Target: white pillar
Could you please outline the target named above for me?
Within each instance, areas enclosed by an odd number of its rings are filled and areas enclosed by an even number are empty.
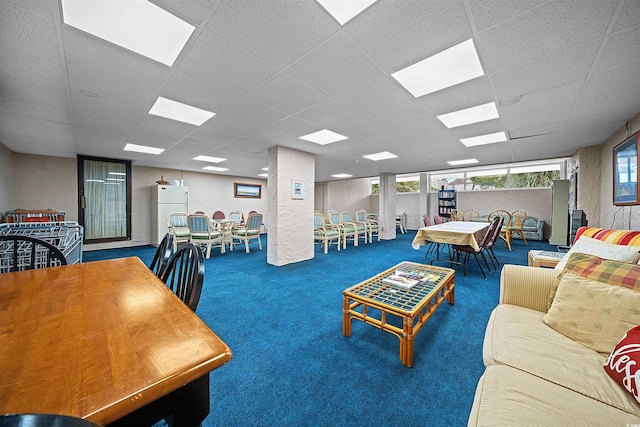
[[[396,174],[382,173],[380,177],[379,214],[379,218],[381,230],[380,235],[380,239],[385,240],[392,240],[396,238]]]
[[[308,153],[279,146],[275,146],[268,149],[268,186],[267,221],[268,229],[267,262],[273,265],[280,266],[313,258],[314,254],[313,225],[315,165],[315,155]]]
[[[429,180],[429,173],[420,173],[420,196],[419,203],[420,209],[419,216],[420,214],[419,223],[419,227],[423,227],[424,223],[422,217],[425,214],[429,214],[429,205],[428,201],[430,185]]]

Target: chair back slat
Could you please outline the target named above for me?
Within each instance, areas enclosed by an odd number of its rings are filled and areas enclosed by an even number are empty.
[[[160,278],[191,310],[195,312],[198,305],[202,289],[205,269],[203,252],[199,246],[191,243],[186,243],[180,247],[170,258]]]
[[[49,242],[28,236],[16,235],[4,235],[0,237],[0,272],[11,272],[50,267],[63,265],[67,265],[66,258],[60,249]]]

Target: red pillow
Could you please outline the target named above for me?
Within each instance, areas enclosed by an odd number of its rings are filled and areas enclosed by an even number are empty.
[[[632,395],[636,401],[640,404],[640,326],[636,326],[625,334],[613,350],[606,360],[604,368],[608,375],[612,378]]]

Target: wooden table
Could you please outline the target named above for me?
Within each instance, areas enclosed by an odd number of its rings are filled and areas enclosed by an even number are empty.
[[[229,347],[184,304],[136,257],[126,258],[11,273],[0,274],[0,409],[0,413],[47,413],[68,415],[87,419],[103,425],[146,425],[172,414],[175,425],[198,425],[209,412],[209,372],[228,362],[232,356]]]
[[[530,250],[528,254],[528,266],[554,268],[566,254],[561,252],[555,252],[540,250]]]
[[[421,247],[433,242],[437,244],[436,257],[430,261],[432,263],[436,261],[443,262],[453,265],[455,264],[463,266],[464,275],[466,276],[466,264],[450,259],[450,260],[440,258],[440,244],[463,245],[473,247],[476,251],[479,250],[479,243],[484,236],[490,224],[489,222],[459,221],[450,221],[448,222],[420,228],[416,234],[412,242],[412,246],[416,251]]]
[[[390,333],[399,338],[400,342],[400,359],[402,364],[412,368],[414,355],[414,338],[435,311],[445,300],[450,304],[454,304],[454,284],[455,270],[409,262],[403,262],[377,275],[343,291],[343,336],[351,337],[352,331],[352,319],[356,319]],[[413,271],[432,276],[432,280],[421,283],[407,290],[383,282],[383,280],[397,271],[395,270]],[[402,319],[402,328],[387,322],[387,315],[395,316]],[[374,318],[368,309],[380,310],[380,318]]]

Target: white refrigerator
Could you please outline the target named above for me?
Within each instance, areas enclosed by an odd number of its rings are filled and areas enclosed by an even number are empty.
[[[166,218],[169,213],[178,212],[188,213],[188,187],[179,186],[157,185],[151,187],[151,244],[157,247],[160,243],[167,232],[169,231],[166,222]]]

